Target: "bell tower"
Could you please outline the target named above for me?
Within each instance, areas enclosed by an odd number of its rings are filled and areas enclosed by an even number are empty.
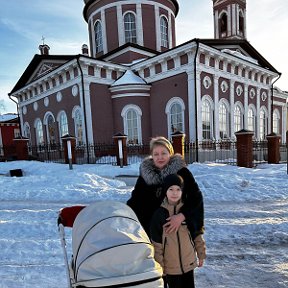
[[[214,27],[214,39],[246,39],[247,36],[246,31],[246,0],[213,0]]]

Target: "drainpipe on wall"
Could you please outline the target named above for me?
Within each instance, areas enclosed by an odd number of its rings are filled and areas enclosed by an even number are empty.
[[[274,107],[273,98],[274,95],[273,90],[274,89],[273,86],[274,85],[276,81],[278,81],[282,74],[280,73],[279,73],[277,78],[273,81],[275,82],[272,82],[271,89],[271,113],[270,117],[271,125],[270,123],[271,135],[273,132],[273,105]]]
[[[86,116],[86,110],[85,95],[84,78],[84,74],[81,66],[80,63],[79,59],[80,55],[78,55],[77,59],[77,63],[80,70],[81,76],[82,93],[83,103],[83,109],[85,128],[86,147],[87,153],[87,160],[89,164],[90,162],[88,142],[87,123]]]
[[[12,99],[12,95],[8,94],[8,96],[10,99],[11,100],[16,104],[17,110],[18,121],[19,127],[20,136],[21,138],[23,137],[22,132],[21,122],[20,120],[19,107],[18,102],[16,100]],[[13,97],[15,97],[14,95]]]
[[[199,159],[198,150],[198,124],[197,113],[198,115],[197,106],[197,81],[196,76],[197,68],[196,66],[198,53],[199,47],[199,38],[195,39],[197,46],[194,59],[194,85],[195,103],[195,121],[196,137],[195,142],[196,140],[196,161],[197,163]]]

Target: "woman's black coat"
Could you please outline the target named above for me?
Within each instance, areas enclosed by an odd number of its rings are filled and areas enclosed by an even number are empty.
[[[189,230],[194,232],[192,234],[193,239],[198,235],[204,233],[204,213],[203,196],[191,172],[186,166],[185,162],[181,155],[175,154],[171,158],[167,166],[160,170],[155,166],[152,158],[151,157],[144,159],[140,166],[140,175],[138,178],[130,199],[127,201],[127,205],[133,209],[143,227],[148,235],[150,235],[150,223],[152,216],[157,208],[159,208],[165,196],[166,191],[162,191],[163,180],[167,175],[176,173],[182,177],[184,181],[183,193],[182,197],[184,204],[180,212],[184,213]]]

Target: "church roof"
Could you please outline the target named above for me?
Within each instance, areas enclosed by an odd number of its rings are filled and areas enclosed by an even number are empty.
[[[33,73],[40,63],[44,60],[56,60],[60,61],[64,64],[72,59],[76,58],[76,56],[74,55],[42,55],[36,54],[31,61],[21,76],[16,84],[12,90],[9,94],[10,95],[16,91],[20,89],[25,86]]]
[[[193,41],[198,41],[198,42],[216,49],[222,51],[225,49],[239,47],[249,55],[248,59],[250,57],[258,61],[258,65],[275,73],[280,74],[282,74],[275,68],[246,40],[244,39],[193,39],[181,45],[179,46],[181,46]],[[236,53],[232,56],[239,58]]]
[[[140,84],[147,84],[142,78],[136,75],[133,71],[129,70],[128,70],[119,78],[111,85],[112,87],[122,85]]]

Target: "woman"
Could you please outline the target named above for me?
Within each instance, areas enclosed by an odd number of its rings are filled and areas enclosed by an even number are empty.
[[[183,205],[178,214],[169,217],[164,229],[167,233],[176,232],[184,220],[187,223],[194,239],[199,235],[204,233],[204,216],[203,199],[202,194],[191,172],[187,167],[183,157],[179,154],[174,154],[174,150],[172,144],[164,137],[156,137],[151,140],[150,145],[150,150],[151,156],[143,160],[140,166],[140,173],[131,196],[127,203],[134,211],[147,234],[150,236],[150,222],[153,214],[160,206],[165,196],[165,192],[162,191],[163,180],[168,175],[173,174],[177,174],[182,177],[184,181],[183,196]]]

